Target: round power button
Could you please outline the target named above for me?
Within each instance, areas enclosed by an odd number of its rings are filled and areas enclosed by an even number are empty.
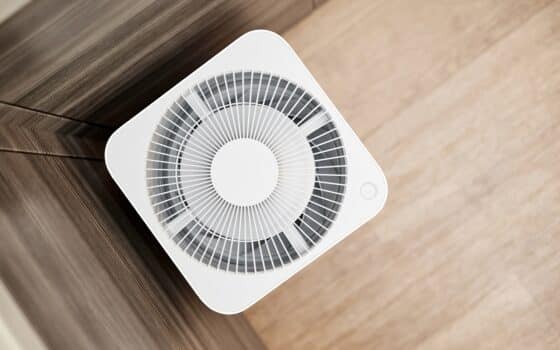
[[[362,197],[367,200],[371,200],[375,198],[377,195],[378,191],[376,185],[370,182],[366,182],[361,185],[360,192]]]

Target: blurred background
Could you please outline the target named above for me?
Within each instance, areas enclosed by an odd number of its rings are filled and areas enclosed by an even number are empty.
[[[560,1],[539,0],[451,0],[399,1],[363,0],[135,1],[0,0],[0,348],[5,349],[145,349],[266,349],[560,349],[560,36]],[[240,316],[220,316],[203,306],[109,177],[103,162],[104,145],[110,133],[244,32],[258,27],[278,31],[294,48],[384,170],[389,182],[389,200],[381,214]]]

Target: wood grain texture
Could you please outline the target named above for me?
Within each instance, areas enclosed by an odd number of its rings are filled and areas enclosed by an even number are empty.
[[[317,7],[325,3],[328,0],[313,0],[313,3],[314,7]]]
[[[287,1],[260,0],[170,1],[127,0],[121,1],[34,1],[0,26],[0,100],[52,113],[103,124],[116,126],[127,120],[165,91],[182,79],[242,33],[254,28],[266,28],[282,31],[312,11],[312,1],[291,0]]]
[[[8,151],[67,156],[102,159],[106,142],[111,132],[109,128],[97,126],[66,118],[34,111],[16,106],[0,103],[0,151]]]
[[[311,16],[286,33],[287,38],[336,104],[352,122],[359,136],[364,137],[386,120],[397,114],[417,99],[421,98],[443,83],[462,68],[468,65],[487,49],[514,30],[549,1],[494,1],[480,0],[472,2],[450,1],[427,1],[417,2],[405,0],[394,1],[368,0],[347,2],[334,0],[322,6]],[[374,114],[370,109],[375,104]]]
[[[102,162],[36,155],[0,152],[0,226],[2,230],[2,243],[0,247],[0,277],[48,347],[59,349],[110,349],[119,348],[142,349],[188,349],[263,348],[262,343],[242,316],[221,316],[207,309],[195,295],[109,177]]]
[[[557,296],[560,285],[560,157],[560,2],[479,1],[369,2],[351,6],[334,0],[326,3],[286,35],[384,169],[390,186],[389,200],[382,214],[260,302],[245,314],[270,349],[340,348],[389,349],[558,349],[560,345],[560,302]]]

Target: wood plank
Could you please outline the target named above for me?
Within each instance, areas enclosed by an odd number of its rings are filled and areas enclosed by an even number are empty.
[[[0,250],[0,277],[38,333],[49,348],[74,349],[106,349],[123,348],[144,349],[167,348],[211,349],[238,348],[263,349],[262,343],[242,316],[221,316],[207,309],[199,300],[111,180],[102,162],[16,153],[0,152],[0,225],[2,232]]]
[[[16,106],[0,103],[0,150],[44,154],[102,159],[106,141],[111,133],[109,128],[88,124],[78,121],[34,111]]]
[[[560,345],[559,338],[555,336],[555,330],[550,326],[548,321],[535,305],[531,295],[527,292],[515,277],[505,277],[504,282],[488,295],[483,298],[470,310],[462,317],[446,326],[444,331],[436,334],[420,344],[417,348],[418,350],[477,349],[557,349]]]
[[[55,3],[34,1],[0,26],[0,100],[52,113],[114,126],[124,122],[245,31],[257,28],[269,28],[280,32],[312,11],[312,0],[300,1],[294,0],[278,2],[272,0],[260,1],[206,1],[172,2],[127,0],[123,1],[86,1]]]
[[[463,62],[437,84],[422,84],[422,91],[407,102],[377,99],[371,89],[369,101],[347,91],[369,90],[372,79],[365,80],[356,73],[326,91],[349,100],[341,109],[355,127],[365,125],[365,144],[385,170],[390,188],[389,202],[381,215],[259,303],[246,314],[269,348],[373,348],[377,349],[460,348],[556,349],[560,343],[558,288],[560,238],[557,227],[560,210],[560,118],[560,3],[556,2],[543,8],[537,3],[504,2],[432,3],[449,7],[448,11],[438,12],[428,2],[423,2],[433,13],[446,13],[453,21],[442,18],[437,23],[459,23],[465,5],[468,23],[457,28],[469,28],[467,36],[449,28],[441,28],[431,44],[426,43],[426,63],[414,55],[408,56],[407,73],[417,80],[415,67],[449,61],[448,50],[441,50],[442,43],[455,41],[460,44],[479,42],[478,49],[454,58],[450,62]],[[332,49],[330,36],[316,46],[314,56],[346,66],[357,66],[352,51],[359,42],[367,52],[379,28],[372,23],[372,33],[363,25],[352,23],[345,30],[348,48],[340,41],[336,50]],[[363,23],[383,17],[397,28],[398,18],[405,29],[420,9],[396,8],[383,16],[383,11],[396,5],[382,5],[353,15]],[[328,18],[327,10],[337,10],[336,2],[328,2],[309,18],[292,30],[289,38],[305,38],[305,31],[328,27],[320,18]],[[380,61],[360,56],[363,77],[378,72]],[[407,31],[412,43],[426,32]],[[318,78],[332,74],[326,64],[318,72]],[[384,54],[386,60],[407,60],[390,52]],[[381,111],[354,119],[357,111]],[[394,80],[403,85],[407,79],[396,74]],[[489,28],[498,36],[487,37]]]
[[[367,0],[349,1],[333,0],[316,9],[311,16],[300,22],[285,34],[287,38],[337,106],[342,111],[360,137],[364,137],[419,98],[425,96],[463,67],[467,66],[482,53],[541,8],[548,0],[501,1],[495,2],[486,0],[468,1],[399,1]]]

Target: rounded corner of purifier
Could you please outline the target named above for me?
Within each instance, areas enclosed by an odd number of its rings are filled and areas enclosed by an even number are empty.
[[[279,34],[271,30],[267,29],[255,29],[250,31],[249,31],[244,34],[238,38],[238,40],[243,39],[248,39],[265,40],[281,42],[283,44],[289,45],[285,39]]]
[[[104,163],[106,168],[111,176],[111,177],[115,179],[116,164],[115,163],[116,154],[114,153],[119,149],[115,145],[117,142],[118,134],[118,130],[117,130],[111,134],[108,139],[105,145],[104,152]]]

